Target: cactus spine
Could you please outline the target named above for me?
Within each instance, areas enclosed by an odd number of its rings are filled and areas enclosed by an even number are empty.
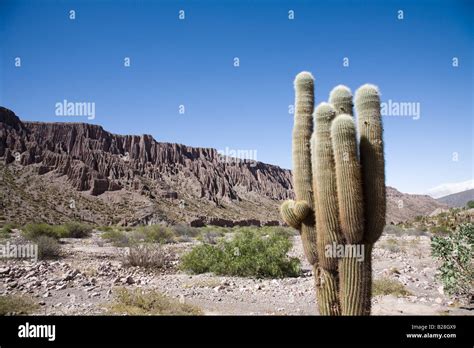
[[[314,105],[314,79],[310,73],[304,72],[297,75],[295,81],[296,105],[293,135],[293,177],[296,200],[282,203],[281,214],[286,223],[300,231],[306,256],[313,266],[319,311],[323,315],[370,315],[372,273],[371,256],[373,245],[381,235],[385,222],[385,178],[379,91],[375,86],[365,85],[357,90],[355,100],[360,137],[358,142],[353,113],[352,93],[346,86],[338,86],[331,91],[329,103],[321,103],[314,112],[314,132],[311,116]],[[327,254],[328,248],[344,246],[344,255]],[[362,259],[346,251],[355,251],[358,246],[363,253]]]

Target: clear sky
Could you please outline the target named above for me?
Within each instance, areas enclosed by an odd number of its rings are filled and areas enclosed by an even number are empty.
[[[332,87],[344,83],[353,90],[367,82],[379,85],[383,101],[419,103],[420,116],[384,116],[387,183],[405,192],[421,193],[443,184],[465,182],[473,178],[473,93],[474,1],[269,1],[208,1],[125,1],[121,0],[75,1],[0,1],[0,105],[10,108],[24,120],[68,122],[89,122],[102,125],[106,130],[121,134],[151,134],[159,141],[176,142],[194,146],[257,151],[257,160],[291,168],[291,132],[293,120],[287,109],[294,101],[293,78],[301,70],[311,71],[316,79],[316,103],[326,100]],[[95,103],[96,118],[55,116],[55,104],[64,100]],[[185,20],[179,20],[179,10],[185,10]],[[124,67],[125,56],[130,58],[130,67]],[[288,19],[290,10],[294,10],[294,20]],[[75,10],[75,20],[70,19],[70,10]],[[180,114],[179,105],[184,105],[186,113]],[[21,67],[15,67],[17,57],[21,59]],[[453,57],[458,59],[458,67],[453,67]],[[349,66],[343,66],[344,58],[349,58]],[[240,67],[233,66],[238,56]]]

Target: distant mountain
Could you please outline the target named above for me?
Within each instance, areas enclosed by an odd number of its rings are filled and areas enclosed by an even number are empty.
[[[185,145],[158,142],[149,135],[118,135],[107,132],[101,126],[82,123],[57,123],[23,122],[10,110],[0,107],[0,221],[30,222],[35,220],[56,223],[77,219],[99,224],[134,224],[166,222],[170,223],[211,224],[223,225],[274,224],[280,220],[278,208],[282,200],[294,198],[291,171],[260,162],[234,160],[222,157],[215,149],[190,147]],[[427,215],[436,209],[447,207],[429,196],[405,194],[387,186],[387,223],[409,220],[418,215]]]
[[[474,189],[464,191],[448,195],[437,199],[437,201],[447,205],[450,207],[465,207],[468,201],[474,200]]]
[[[417,216],[423,216],[430,215],[434,210],[441,208],[441,209],[448,208],[446,204],[442,203],[427,195],[411,194],[402,193],[391,187],[387,187],[387,224],[412,220]]]

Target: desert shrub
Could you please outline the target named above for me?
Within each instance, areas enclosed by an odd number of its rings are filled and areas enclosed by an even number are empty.
[[[14,232],[12,231],[13,229],[18,227],[18,225],[14,223],[7,223],[0,229],[0,233],[4,233],[6,234]]]
[[[424,226],[417,226],[416,228],[408,225],[404,227],[396,225],[386,225],[384,228],[383,234],[386,235],[390,235],[403,236],[407,235],[414,236],[424,236],[428,235],[426,232],[426,227]]]
[[[13,223],[7,223],[1,228],[0,229],[0,238],[9,238],[11,233],[12,233],[12,230],[17,227],[17,225]]]
[[[402,249],[397,240],[392,238],[390,238],[380,243],[380,247],[393,253],[399,252],[403,250]]]
[[[77,222],[71,222],[64,225],[63,226],[63,235],[60,237],[75,238],[84,238],[89,237],[92,231],[92,227],[88,225]]]
[[[163,244],[175,242],[175,236],[172,230],[166,226],[158,225],[152,225],[148,226],[143,226],[131,231],[125,231],[121,229],[113,229],[113,230],[104,232],[101,237],[111,242],[114,246],[121,247],[143,243],[158,243]]]
[[[407,296],[411,295],[411,292],[407,290],[403,284],[396,280],[393,280],[389,278],[383,277],[384,278],[377,279],[373,281],[372,290],[373,296],[384,295],[393,295],[398,297],[401,296]]]
[[[34,240],[38,247],[38,258],[42,260],[45,259],[54,259],[60,256],[61,249],[60,245],[56,239],[54,238],[43,235],[41,235]]]
[[[300,233],[296,230],[292,228],[285,227],[279,226],[265,226],[261,227],[246,227],[240,228],[240,231],[245,230],[249,230],[254,231],[262,235],[271,235],[269,234],[281,235],[289,238],[299,234]]]
[[[214,231],[210,230],[205,230],[200,233],[200,235],[196,238],[200,241],[207,244],[217,244],[218,240],[224,236],[224,233],[218,230]]]
[[[263,229],[267,229],[271,231],[280,231],[280,233],[286,234],[290,237],[298,236],[300,235],[299,231],[293,228],[289,227],[278,226],[274,226],[272,227],[263,227]]]
[[[101,236],[101,238],[105,239],[110,242],[115,246],[120,247],[124,247],[129,245],[130,244],[130,240],[129,236],[125,232],[118,230],[112,230],[110,231],[104,232]]]
[[[22,233],[23,233],[24,237],[30,240],[35,240],[41,236],[49,237],[52,238],[59,239],[62,233],[58,227],[44,223],[31,223],[26,225],[23,229]]]
[[[137,289],[130,291],[124,288],[120,288],[115,291],[115,299],[108,307],[110,313],[132,315],[201,315],[202,311],[195,306],[177,301],[155,291],[150,291],[146,292],[140,289]]]
[[[193,248],[190,252],[184,255],[181,260],[181,268],[183,269],[197,274],[209,272],[214,272],[218,273],[218,265],[222,262],[224,257],[223,252],[221,249],[209,244],[203,244]]]
[[[446,234],[450,232],[450,230],[447,226],[441,225],[437,225],[435,226],[431,226],[429,229],[431,233],[436,234]]]
[[[160,245],[140,244],[130,246],[128,251],[123,257],[123,264],[126,266],[138,266],[148,268],[162,268],[165,264],[165,254],[162,249]]]
[[[72,222],[62,225],[51,225],[44,223],[31,223],[26,225],[23,229],[23,234],[27,239],[32,240],[36,240],[40,236],[45,236],[57,239],[62,238],[84,238],[89,236],[92,231],[92,227],[88,225],[77,222]]]
[[[250,277],[269,277],[274,278],[289,277],[294,277],[300,275],[300,261],[296,258],[291,258],[286,255],[291,247],[291,242],[287,236],[277,233],[271,233],[268,235],[262,235],[251,229],[244,229],[235,234],[234,238],[229,241],[221,240],[217,246],[206,244],[199,245],[182,257],[181,264],[181,268],[192,273],[201,273],[212,272],[216,274],[223,275]]]
[[[104,232],[109,232],[114,230],[114,227],[112,226],[100,226],[96,228],[98,229],[96,230]]]
[[[11,315],[22,315],[29,314],[35,311],[38,306],[31,298],[23,296],[15,295],[2,295],[0,298],[0,316]]]
[[[474,225],[470,223],[468,224],[460,225],[457,229],[446,236],[434,236],[431,243],[432,255],[440,260],[442,263],[439,269],[440,272],[439,277],[447,293],[452,294],[468,295],[473,293],[474,275]]]
[[[134,231],[133,238],[134,240],[142,242],[154,243],[158,243],[162,244],[171,243],[175,242],[175,236],[172,230],[166,226],[158,225],[151,225],[147,226],[141,226],[138,230]]]
[[[197,237],[200,233],[199,229],[194,227],[189,226],[184,224],[179,224],[172,227],[174,234],[178,239],[180,241],[190,241],[192,237],[193,238]]]

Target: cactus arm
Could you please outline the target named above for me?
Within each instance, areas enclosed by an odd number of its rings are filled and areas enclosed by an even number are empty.
[[[335,165],[337,186],[337,192],[341,230],[347,244],[354,244],[359,242],[363,239],[364,224],[363,219],[364,215],[363,210],[363,197],[360,166],[358,161],[356,139],[356,131],[354,122],[352,117],[348,115],[339,115],[333,121],[331,127],[331,135],[335,161]]]
[[[346,86],[342,85],[338,85],[330,92],[329,103],[332,104],[336,112],[336,116],[343,114],[345,114],[353,116],[353,108],[352,93],[350,89]]]
[[[299,230],[302,222],[310,212],[310,208],[305,201],[300,201],[296,202],[292,200],[287,200],[281,205],[280,210],[281,215],[283,219],[287,224],[296,229]]]
[[[381,235],[385,225],[386,203],[385,173],[384,164],[384,154],[382,133],[383,133],[380,108],[380,96],[377,87],[370,85],[364,85],[357,90],[355,99],[358,118],[358,125],[360,136],[360,161],[362,169],[362,176],[364,191],[365,215],[365,223],[366,225],[364,239],[368,243],[374,244]]]
[[[339,216],[337,202],[337,192],[334,160],[330,134],[331,123],[336,114],[334,108],[327,103],[320,103],[314,112],[315,129],[311,141],[311,147],[313,171],[313,186],[315,190],[315,203],[318,223],[316,227],[317,235],[318,268],[315,272],[319,311],[323,315],[340,315],[338,270],[338,261],[336,255],[326,255],[326,249],[341,243],[341,234],[339,224]]]
[[[312,115],[314,107],[314,78],[309,72],[302,72],[296,76],[294,84],[296,94],[295,103],[295,108],[292,151],[293,159],[293,177],[296,199],[298,201],[305,201],[311,210],[302,221],[299,229],[301,236],[306,257],[312,266],[317,263],[316,239],[316,225],[313,199],[312,176],[310,145],[310,139],[313,132],[313,124]]]
[[[336,176],[334,158],[330,134],[331,121],[335,118],[336,113],[333,107],[326,103],[322,103],[315,109],[315,131],[312,140],[312,153],[313,175],[314,186],[318,195],[317,199],[315,203],[318,208],[317,220],[318,220],[317,230],[318,252],[320,264],[324,269],[333,271],[337,269],[337,259],[333,257],[324,257],[326,247],[341,242],[337,196]]]
[[[335,160],[339,212],[341,224],[341,231],[345,238],[346,247],[349,245],[354,246],[362,241],[364,233],[364,216],[363,197],[360,166],[358,161],[356,131],[353,116],[343,114],[336,117],[331,126],[331,135]],[[342,257],[339,262],[340,300],[342,315],[362,315],[365,307],[365,294],[366,294],[364,277],[365,273],[364,263],[352,255]]]
[[[385,225],[386,205],[386,196],[383,139],[383,129],[380,108],[380,94],[376,86],[366,84],[357,90],[355,101],[358,118],[360,161],[362,168],[362,177],[364,190],[365,214],[365,232],[364,237],[366,253],[365,259],[364,278],[365,299],[364,314],[369,316],[371,309],[372,285],[372,251],[373,245],[379,238],[383,231]]]

